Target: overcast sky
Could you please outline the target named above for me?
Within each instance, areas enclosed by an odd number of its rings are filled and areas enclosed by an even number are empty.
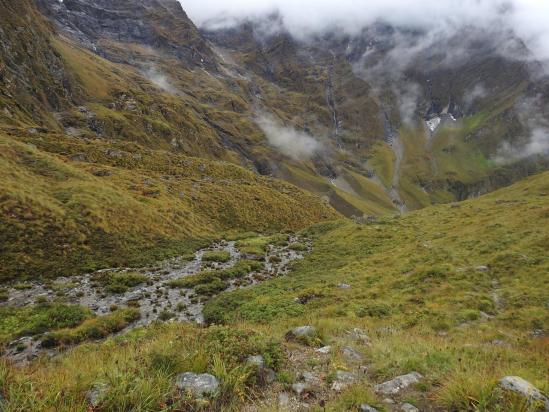
[[[286,27],[296,36],[335,28],[352,33],[375,20],[382,19],[390,23],[395,24],[426,28],[452,27],[464,24],[473,24],[485,27],[496,24],[507,24],[525,41],[539,59],[549,59],[549,0],[263,0],[180,0],[184,8],[197,25],[203,25],[214,20],[222,19],[223,24],[232,24],[242,18],[260,16],[276,10],[282,15]]]

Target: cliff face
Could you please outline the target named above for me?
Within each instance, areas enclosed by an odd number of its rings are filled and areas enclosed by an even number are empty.
[[[107,40],[115,42],[148,46],[158,51],[177,58],[189,67],[198,66],[213,68],[217,65],[213,53],[186,14],[177,0],[128,0],[116,1],[68,0],[61,3],[55,0],[38,0],[37,4],[41,10],[53,20],[62,31],[69,34],[90,49],[114,61],[124,61],[128,56],[120,56],[120,48],[113,50],[109,45]]]

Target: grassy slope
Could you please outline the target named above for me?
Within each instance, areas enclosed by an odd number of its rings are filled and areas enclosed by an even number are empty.
[[[105,266],[136,265],[194,249],[202,241],[217,236],[223,231],[236,230],[274,231],[303,228],[313,222],[335,216],[335,212],[316,198],[290,185],[257,175],[233,165],[145,149],[135,144],[78,140],[52,134],[31,135],[17,130],[17,135],[0,134],[0,169],[2,174],[0,204],[0,237],[2,246],[0,279],[68,275]]]
[[[497,379],[507,374],[520,375],[547,392],[547,337],[532,337],[533,330],[548,329],[547,298],[549,260],[547,256],[549,207],[549,174],[544,173],[478,199],[452,205],[431,207],[400,218],[393,218],[366,225],[337,221],[317,225],[307,231],[314,241],[313,253],[297,264],[290,275],[252,288],[223,294],[209,303],[205,312],[210,319],[227,323],[227,327],[212,327],[204,329],[178,324],[155,326],[97,344],[86,344],[52,362],[46,360],[21,370],[0,364],[0,384],[6,397],[12,401],[7,410],[37,410],[85,411],[85,392],[96,384],[107,383],[111,389],[103,403],[104,410],[140,409],[159,410],[169,401],[187,410],[173,390],[172,381],[176,373],[189,370],[211,372],[224,380],[221,402],[226,410],[239,410],[238,404],[251,389],[244,384],[248,373],[242,365],[247,355],[262,353],[279,372],[279,382],[289,382],[294,362],[284,361],[282,347],[295,351],[297,347],[282,342],[284,334],[291,325],[314,324],[319,328],[323,342],[337,348],[345,344],[345,331],[353,327],[365,328],[371,339],[371,346],[354,343],[354,347],[365,354],[369,373],[360,383],[329,403],[327,411],[353,410],[362,401],[384,407],[371,390],[371,385],[412,370],[420,371],[427,378],[403,398],[425,410],[506,410],[527,411],[526,407],[493,391]],[[328,359],[328,371],[350,367],[345,360],[336,353]],[[296,296],[313,296],[305,305],[295,302]],[[338,289],[340,282],[350,283],[351,289]],[[484,264],[489,270],[478,270]]]
[[[232,324],[252,324],[279,335],[290,326],[312,322],[323,330],[328,342],[350,327],[363,327],[374,337],[372,348],[361,347],[368,355],[371,372],[370,379],[376,381],[415,369],[429,377],[425,398],[432,398],[442,408],[458,407],[461,411],[475,405],[484,409],[496,380],[507,373],[521,375],[547,390],[547,339],[531,337],[534,330],[547,330],[549,322],[546,306],[549,281],[549,260],[547,256],[549,208],[549,174],[545,173],[484,197],[455,205],[431,207],[404,217],[383,220],[376,224],[362,226],[347,222],[320,225],[308,232],[315,238],[313,253],[286,278],[269,282],[255,288],[222,295],[209,303],[205,313],[210,320]],[[294,301],[296,295],[317,295],[305,306]],[[341,282],[351,284],[351,290],[340,289],[336,286]],[[499,340],[505,341],[503,348],[490,343]],[[484,272],[476,268],[484,265],[490,268]]]

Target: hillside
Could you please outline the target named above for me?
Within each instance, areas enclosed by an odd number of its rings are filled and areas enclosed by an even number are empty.
[[[291,411],[307,406],[321,411],[320,402],[327,402],[326,411],[354,410],[366,403],[382,410],[396,410],[403,401],[413,404],[425,411],[461,410],[543,410],[543,404],[527,404],[519,397],[498,389],[497,381],[507,375],[518,375],[547,392],[547,304],[548,260],[546,255],[549,182],[547,172],[475,200],[430,208],[401,217],[389,218],[362,224],[340,221],[316,225],[300,234],[313,240],[312,253],[294,265],[290,274],[247,289],[224,293],[206,303],[205,320],[223,325],[204,328],[178,323],[159,324],[98,343],[87,344],[59,356],[54,362],[45,359],[22,369],[0,365],[0,385],[7,400],[6,410],[85,410],[92,390],[97,393],[92,410],[276,410],[286,397]],[[176,374],[188,371],[208,372],[221,379],[220,397],[195,405],[172,386]],[[375,384],[412,371],[424,377],[406,389],[385,396]],[[260,354],[276,373],[274,382],[265,383],[255,368],[246,365],[248,356]],[[297,342],[284,337],[289,328],[311,324],[316,331]],[[301,383],[300,395],[295,395],[296,384]]]
[[[532,61],[525,46],[511,39],[519,60],[498,53],[498,33],[468,33],[460,43],[460,34],[448,39],[443,38],[424,49],[424,34],[379,24],[374,25],[351,37],[333,33],[306,41],[292,37],[275,15],[262,22],[250,21],[229,29],[198,30],[176,0],[157,0],[116,2],[38,0],[37,5],[47,20],[27,1],[4,6],[5,20],[11,24],[4,60],[10,63],[9,85],[17,85],[17,93],[4,100],[2,123],[44,126],[72,136],[132,141],[147,147],[238,164],[263,175],[279,178],[326,198],[335,209],[346,216],[382,215],[475,196],[512,183],[519,178],[547,169],[547,157],[526,153],[532,134],[546,123],[547,80]],[[30,33],[15,30],[29,6],[36,22]],[[453,62],[445,51],[447,42],[469,58]],[[395,59],[403,46],[415,51],[403,61]],[[293,139],[302,149],[295,151],[285,139]],[[265,35],[264,26],[283,28]],[[33,50],[41,50],[39,57],[27,61]],[[15,70],[18,58],[27,71]],[[31,50],[19,50],[22,43],[33,45]],[[109,24],[100,24],[107,15]]]

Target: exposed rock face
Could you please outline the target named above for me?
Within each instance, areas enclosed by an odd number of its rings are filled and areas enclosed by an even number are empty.
[[[389,381],[374,386],[375,391],[381,393],[385,395],[394,395],[398,393],[402,390],[415,383],[419,382],[423,377],[422,375],[417,372],[412,372],[405,375],[399,376]]]
[[[120,50],[113,54],[101,40],[106,39],[122,43],[136,43],[146,45],[175,57],[191,66],[203,66],[211,68],[216,66],[213,53],[177,0],[65,0],[62,4],[57,0],[38,0],[37,4],[43,12],[55,21],[62,31],[71,35],[92,50],[106,56],[110,59],[116,61],[120,60]]]
[[[198,397],[211,396],[215,395],[219,387],[219,382],[217,378],[209,374],[198,374],[187,372],[177,376],[176,381],[176,387],[182,391],[188,391]]]
[[[521,395],[529,400],[539,401],[545,403],[545,410],[549,412],[549,398],[544,395],[539,389],[534,386],[529,382],[520,377],[516,376],[506,376],[499,381],[499,385],[502,389],[510,391],[517,393]]]

